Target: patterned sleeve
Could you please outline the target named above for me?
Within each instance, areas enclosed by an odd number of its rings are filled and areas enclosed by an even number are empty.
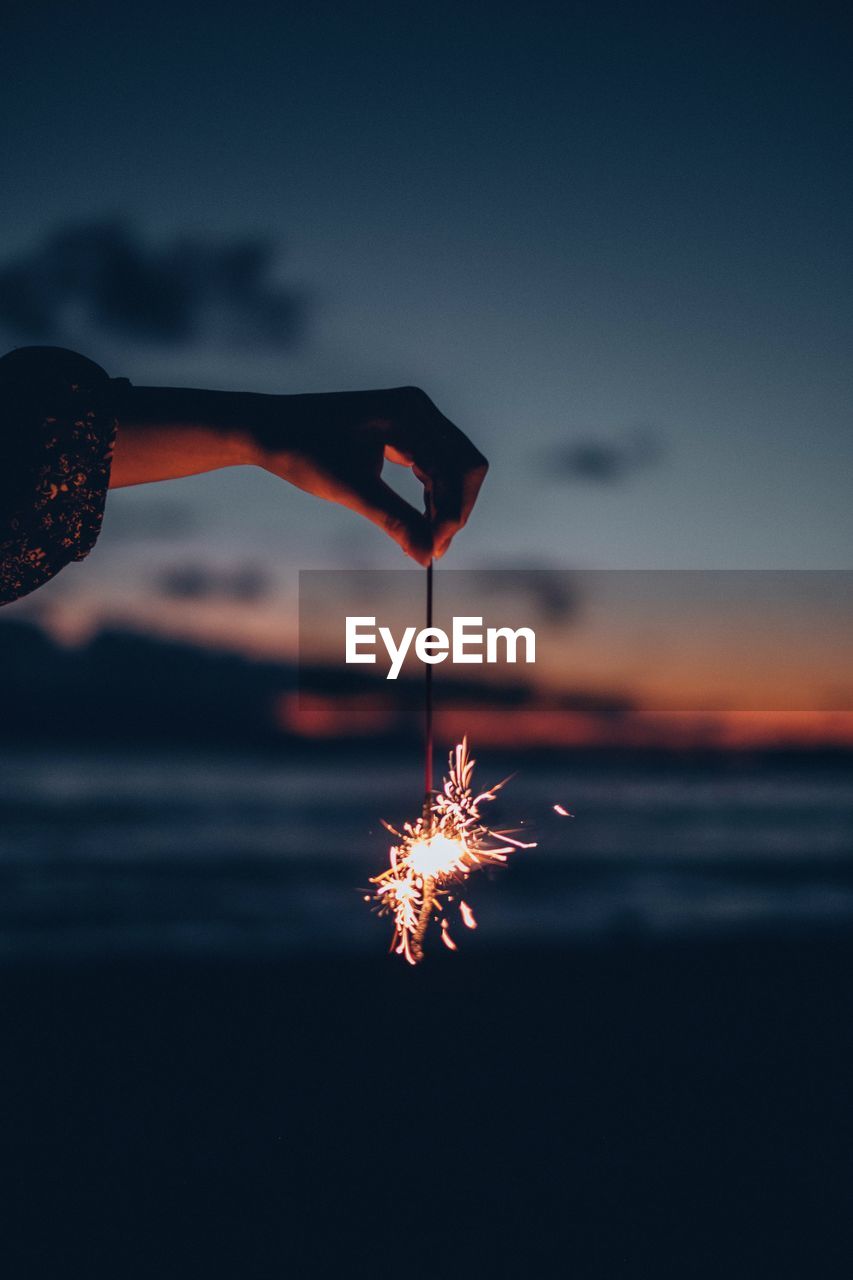
[[[83,559],[93,547],[101,529],[116,427],[115,406],[125,380],[112,380],[100,367],[84,357],[60,348],[19,348],[0,359],[0,604],[14,601],[41,586],[72,561]]]

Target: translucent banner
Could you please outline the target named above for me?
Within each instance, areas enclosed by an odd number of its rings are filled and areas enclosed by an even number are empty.
[[[653,735],[652,724],[668,717],[670,736],[680,716],[686,733],[714,736],[735,724],[731,716],[770,717],[777,736],[795,724],[800,737],[818,732],[829,739],[850,734],[853,709],[853,571],[481,571],[435,569],[433,627],[426,633],[425,571],[310,571],[300,574],[300,693],[304,711],[333,722],[398,726],[416,709],[426,665],[432,668],[437,703],[457,732],[467,717],[491,717],[489,733],[501,739],[553,743],[583,740],[584,732]]]

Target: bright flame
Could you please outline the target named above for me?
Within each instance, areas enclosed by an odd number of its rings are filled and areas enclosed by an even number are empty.
[[[464,872],[466,866],[462,860],[466,852],[464,844],[459,839],[450,839],[440,834],[424,839],[417,840],[410,846],[408,856],[408,866],[423,878],[429,879]]]
[[[442,787],[416,822],[404,824],[402,833],[388,827],[400,842],[390,847],[388,869],[373,879],[373,900],[381,912],[389,912],[394,918],[393,950],[414,965],[423,957],[423,937],[432,918],[441,919],[441,938],[451,950],[457,949],[448,931],[447,921],[440,918],[439,906],[453,888],[480,867],[504,863],[514,850],[535,847],[535,842],[522,842],[506,831],[493,831],[481,820],[480,807],[494,799],[503,782],[475,796],[472,786],[474,763],[468,753],[466,739],[450,753],[449,770]],[[463,921],[468,928],[476,928],[476,919],[465,901],[459,902]]]

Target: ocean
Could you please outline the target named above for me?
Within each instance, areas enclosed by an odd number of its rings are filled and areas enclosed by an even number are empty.
[[[125,1280],[255,1277],[582,1277],[587,1280],[849,1277],[853,1252],[850,1222],[853,1035],[848,981],[853,957],[853,781],[837,764],[751,760],[609,763],[580,756],[563,764],[483,757],[480,777],[489,782],[520,766],[495,806],[498,823],[518,822],[540,844],[465,889],[481,927],[471,932],[451,918],[459,951],[451,956],[434,936],[424,964],[413,969],[388,952],[389,924],[369,912],[359,891],[387,856],[380,816],[397,823],[418,810],[421,763],[413,756],[321,758],[116,751],[14,753],[0,761],[0,1016],[5,1046],[0,1104],[4,1190],[3,1276],[26,1280],[74,1274]]]
[[[397,824],[418,813],[421,763],[416,757],[346,755],[305,761],[284,757],[115,750],[18,751],[0,756],[0,956],[6,960],[123,953],[254,954],[330,951],[381,953],[389,941],[388,923],[371,914],[362,897],[369,878],[385,865],[389,838],[379,819]],[[537,848],[515,854],[507,867],[475,876],[465,892],[482,927],[472,934],[451,918],[451,930],[465,948],[511,947],[848,927],[853,921],[853,777],[837,763],[750,762],[611,764],[576,758],[567,764],[525,760],[492,807],[497,825],[522,825],[522,838],[538,840]],[[478,779],[490,783],[504,776],[508,761],[487,756],[478,768]],[[558,816],[555,803],[575,816]]]

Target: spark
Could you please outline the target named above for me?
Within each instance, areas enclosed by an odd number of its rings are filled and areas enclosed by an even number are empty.
[[[451,950],[457,949],[449,932],[449,926],[439,909],[444,900],[452,901],[452,890],[475,870],[504,863],[515,850],[534,848],[536,843],[520,841],[509,831],[490,830],[481,817],[481,805],[494,799],[506,780],[476,795],[472,785],[475,761],[469,755],[466,738],[449,753],[449,769],[441,790],[431,795],[422,815],[413,823],[405,823],[401,832],[387,824],[383,824],[399,841],[390,847],[388,868],[370,881],[374,887],[372,900],[381,913],[391,914],[394,924],[392,950],[414,965],[422,959],[424,937],[432,918],[440,920],[442,941]],[[468,904],[460,900],[459,909],[466,928],[478,927]]]
[[[433,879],[442,874],[466,871],[463,858],[466,851],[462,843],[437,833],[437,835],[415,841],[410,848],[408,856],[408,865],[418,875],[424,878]]]
[[[446,919],[442,919],[441,924],[441,939],[445,946],[452,951],[457,951],[457,946],[450,935],[448,922]]]
[[[463,922],[468,929],[477,929],[477,922],[469,905],[463,899],[459,905]]]
[[[562,805],[558,804],[553,804],[553,810],[561,816],[568,817],[573,817],[574,815],[565,809]]]

